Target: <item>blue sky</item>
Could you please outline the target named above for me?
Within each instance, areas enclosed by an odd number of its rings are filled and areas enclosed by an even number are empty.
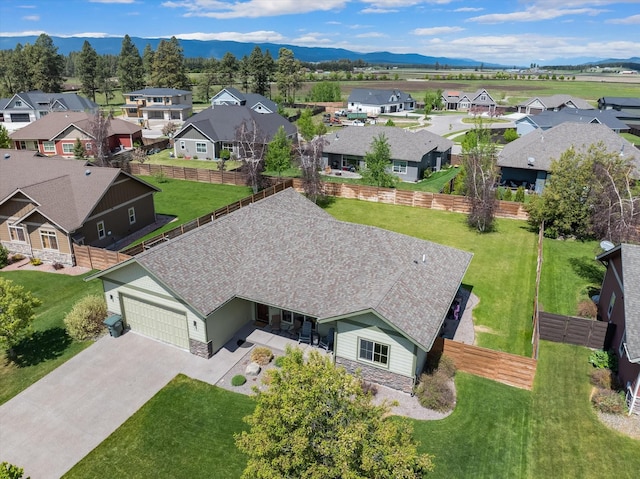
[[[493,63],[526,65],[533,63],[551,64],[569,58],[627,58],[640,55],[640,0],[509,0],[156,0],[1,0],[0,5],[0,36],[46,33],[51,36],[121,37],[125,34],[147,38],[170,37],[207,40],[216,39],[246,42],[268,42],[317,47],[338,47],[360,52],[385,51],[471,59]]]

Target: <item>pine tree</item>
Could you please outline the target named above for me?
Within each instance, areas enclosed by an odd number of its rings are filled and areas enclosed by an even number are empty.
[[[275,63],[268,50],[263,54],[259,46],[256,45],[248,59],[249,71],[253,79],[252,88],[252,92],[265,96],[267,96],[267,92],[270,88],[271,77],[275,69]]]
[[[265,160],[265,165],[268,170],[274,171],[281,177],[282,172],[291,167],[292,142],[287,136],[283,126],[280,126],[276,134],[272,140],[268,145]]]
[[[143,88],[145,84],[144,77],[144,67],[142,58],[137,48],[128,35],[125,35],[118,60],[118,78],[120,86],[124,93],[138,90]]]
[[[172,37],[169,41],[161,40],[154,55],[151,82],[154,87],[160,87],[180,89],[190,89],[190,81],[186,74],[183,51],[176,37]]]
[[[221,83],[225,86],[231,86],[234,84],[234,80],[239,70],[239,63],[235,56],[231,53],[227,51],[219,63],[219,74]]]
[[[147,43],[143,52],[143,57],[142,55],[143,63],[143,67],[145,79],[145,84],[149,84],[151,78],[153,74],[153,65],[154,61],[155,53],[150,44]]]
[[[76,68],[81,85],[81,91],[95,102],[96,98],[95,94],[98,87],[98,55],[89,42],[86,39],[83,44],[82,49],[77,61]]]
[[[64,69],[64,60],[62,56],[57,53],[58,49],[53,43],[52,38],[45,34],[41,34],[33,45],[29,48],[25,47],[30,68],[30,72],[33,78],[33,87],[48,93],[57,93],[61,91],[63,80],[62,73]]]
[[[300,88],[301,82],[301,65],[299,61],[295,59],[292,51],[286,48],[281,48],[278,55],[276,78],[279,92],[283,95],[286,101],[291,104],[295,102],[295,92]]]

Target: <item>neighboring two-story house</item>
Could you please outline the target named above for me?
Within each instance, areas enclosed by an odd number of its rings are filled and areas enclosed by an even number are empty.
[[[621,244],[597,256],[597,259],[607,267],[598,303],[598,311],[600,319],[612,323],[615,327],[611,347],[618,357],[618,376],[624,389],[630,413],[640,414],[640,245]]]
[[[258,113],[266,114],[278,112],[278,105],[273,101],[259,94],[253,93],[243,93],[232,87],[226,87],[212,97],[210,101],[212,106],[221,105],[236,105],[245,106]]]
[[[468,111],[474,113],[494,113],[497,105],[495,101],[486,89],[482,88],[473,93],[466,93],[460,90],[444,90],[442,94],[441,99],[444,109],[451,110]]]
[[[100,109],[97,104],[86,98],[73,93],[45,93],[41,91],[30,91],[15,94],[10,98],[0,99],[0,122],[4,122],[6,128],[11,131],[24,126],[24,125],[37,120],[53,112],[82,112],[95,113]]]
[[[410,94],[397,90],[384,90],[372,89],[354,88],[351,92],[348,98],[347,108],[349,112],[365,113],[369,116],[377,116],[381,114],[413,111],[416,107],[416,103]]]
[[[147,88],[124,94],[125,104],[122,108],[123,115],[128,118],[138,118],[144,120],[177,120],[184,121],[191,116],[193,111],[192,100],[192,92],[190,91],[168,88]]]
[[[88,156],[92,156],[96,146],[94,133],[92,129],[93,115],[82,112],[56,112],[48,115],[10,134],[10,138],[15,149],[37,151],[48,156],[74,157],[74,150],[77,140],[81,142]],[[136,143],[142,143],[142,132],[141,127],[132,122],[112,117],[109,121],[107,133],[107,146],[110,151],[120,151],[133,148]]]
[[[107,247],[156,221],[153,196],[157,188],[116,168],[104,168],[92,166],[86,162],[77,160],[43,156],[32,151],[16,150],[0,150],[0,241],[10,252],[68,265],[73,265],[73,244],[82,244],[100,247]]]

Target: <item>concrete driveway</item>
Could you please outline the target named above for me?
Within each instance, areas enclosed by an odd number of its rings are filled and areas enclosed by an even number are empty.
[[[246,349],[236,348],[232,350],[224,348],[209,360],[197,357],[187,352],[133,333],[127,333],[118,338],[104,337],[0,407],[0,461],[6,461],[24,468],[26,477],[30,475],[34,479],[59,478],[107,437],[179,373],[214,384],[246,353]]]

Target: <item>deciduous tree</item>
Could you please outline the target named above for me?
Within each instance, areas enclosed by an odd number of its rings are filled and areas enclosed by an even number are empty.
[[[335,81],[322,81],[313,85],[308,96],[308,100],[314,102],[337,102],[341,100],[341,91],[339,82]]]
[[[256,390],[256,407],[253,414],[244,418],[251,429],[236,435],[236,445],[250,457],[242,477],[254,479],[301,477],[312,479],[364,478],[417,479],[433,469],[432,456],[417,453],[417,445],[412,436],[412,428],[408,419],[388,418],[389,404],[373,405],[370,394],[364,393],[360,379],[349,374],[316,351],[312,351],[306,361],[301,350],[288,348],[281,368],[268,370],[268,388],[264,391]]]
[[[96,164],[104,167],[109,166],[110,162],[111,152],[108,143],[110,121],[110,117],[98,111],[96,114],[92,115],[88,125],[88,132],[92,137],[92,155]]]
[[[4,278],[0,278],[0,346],[7,349],[9,359],[13,360],[16,356],[14,347],[24,339],[29,336],[32,330],[31,323],[35,318],[34,309],[41,304],[40,300],[33,296],[31,292],[25,290],[23,286],[17,285],[11,281]]]
[[[399,179],[388,170],[391,165],[390,158],[391,160],[390,146],[387,137],[382,133],[373,139],[370,151],[366,153],[364,159],[365,163],[365,167],[362,173],[364,179],[370,184],[381,187],[393,187]]]
[[[254,193],[257,193],[262,185],[262,173],[264,170],[264,158],[267,141],[267,137],[254,120],[249,121],[245,120],[237,127],[235,135],[238,147],[240,160],[242,163],[242,170],[245,174],[247,178],[247,184],[252,187]]]
[[[274,171],[281,177],[281,173],[291,167],[292,146],[292,142],[287,136],[283,126],[280,126],[271,142],[268,143],[265,159],[265,163],[267,170]]]

